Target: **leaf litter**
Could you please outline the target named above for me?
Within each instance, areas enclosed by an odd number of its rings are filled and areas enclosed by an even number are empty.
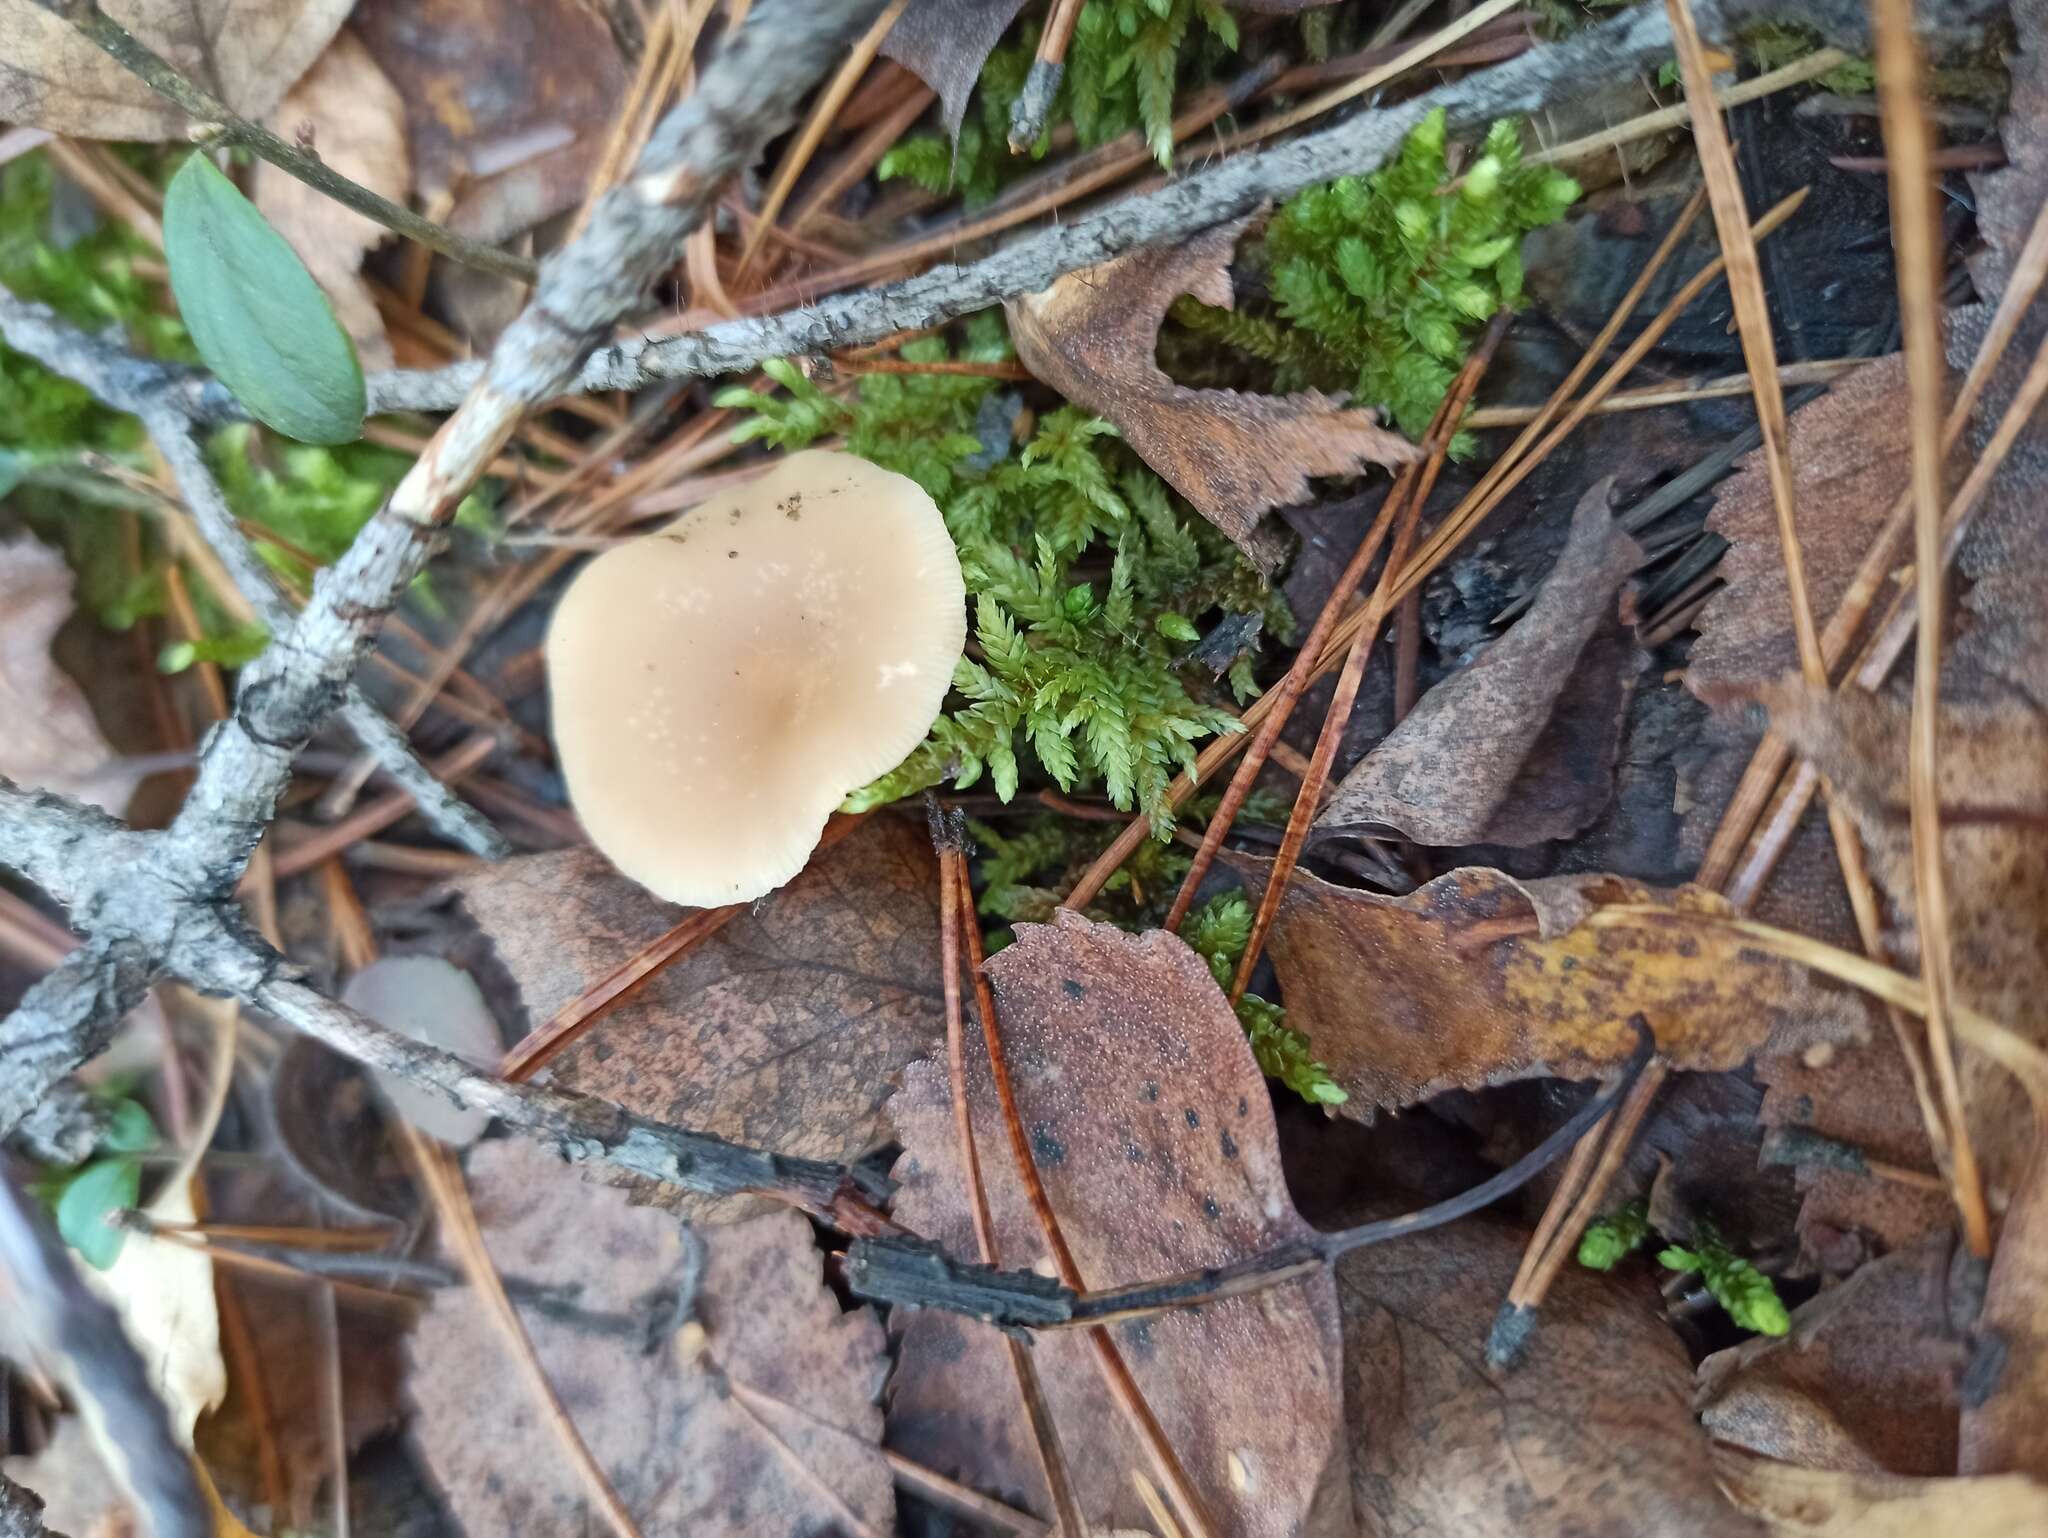
[[[1746,1339],[1697,1289],[1622,1255],[1607,1275],[1568,1265],[1517,1368],[1490,1365],[1486,1334],[1546,1221],[1535,1198],[1578,1177],[1554,1170],[1531,1198],[1200,1309],[1110,1327],[1159,1436],[1139,1437],[1078,1333],[1040,1332],[1026,1349],[1092,1527],[1166,1535],[1182,1530],[1156,1487],[1162,1447],[1197,1491],[1186,1527],[1219,1533],[2006,1533],[2040,1522],[2048,1402],[2048,1192],[2040,1104],[1966,1054],[1973,1128],[1991,1171],[2002,1245],[1987,1274],[1954,1253],[1950,1214],[1895,1046],[1862,1000],[1715,924],[1735,910],[1705,887],[1682,884],[1761,718],[1759,698],[1856,818],[1909,971],[1915,956],[1900,712],[1892,697],[1825,700],[1775,682],[1796,659],[1767,471],[1754,456],[1714,496],[1649,531],[1610,510],[1618,470],[1625,502],[1750,421],[1747,402],[1588,424],[1424,591],[1419,622],[1389,647],[1428,688],[1395,725],[1397,691],[1375,665],[1343,764],[1245,1005],[1280,1013],[1351,1098],[1333,1113],[1298,1104],[1261,1077],[1234,1010],[1201,957],[1148,926],[1184,859],[1116,890],[1131,934],[1066,913],[1019,923],[987,967],[1023,1130],[1067,1239],[1092,1289],[1229,1263],[1480,1181],[1542,1140],[1633,1043],[1632,1018],[1673,1070],[1602,1212],[1646,1196],[1646,1225],[1679,1249],[1724,1253],[1790,1307],[1790,1334]],[[643,1531],[922,1531],[926,1501],[1020,1531],[1053,1514],[1008,1343],[955,1313],[847,1307],[833,1237],[758,1200],[677,1200],[588,1182],[519,1140],[485,1136],[467,1154],[467,1179],[544,1374]],[[894,1163],[887,1214],[839,1215],[863,1232],[900,1224],[960,1257],[975,1253],[948,1073],[942,1056],[937,893],[924,837],[892,811],[872,816],[783,890],[746,911],[694,914],[633,888],[587,849],[525,856],[447,880],[459,944],[486,952],[477,980],[550,1082],[782,1153]],[[568,3],[510,13],[480,0],[365,1],[344,32],[339,11],[230,2],[188,6],[236,31],[210,83],[287,137],[309,130],[331,165],[494,241],[578,205],[615,133],[636,21]],[[1306,509],[1371,466],[1413,455],[1401,437],[1321,393],[1270,394],[1271,377],[1203,360],[1203,389],[1177,383],[1190,338],[1157,335],[1182,295],[1243,336],[1280,300],[1232,258],[1244,224],[1073,275],[1009,307],[1011,340],[1038,382],[996,402],[1020,436],[1062,397],[1111,421],[1147,465],[1273,576],[1285,568],[1284,522],[1313,529],[1338,563],[1356,541],[1342,500]],[[1962,581],[1943,680],[1946,847],[1960,999],[2038,1043],[2043,687],[2038,444],[2023,441],[1957,558]],[[468,1532],[604,1520],[477,1300],[461,1285],[396,1302],[389,1331],[343,1333],[341,1444],[302,1391],[265,1423],[245,1393],[222,1286],[230,1400],[201,1424],[231,1507],[263,1516],[261,1464],[282,1455],[287,1498],[264,1530],[306,1527],[334,1458],[397,1419],[395,1337],[410,1328],[406,1446]],[[1903,373],[1895,356],[1836,377],[1791,421],[1796,494],[1812,599],[1824,615],[1841,594],[1903,476]],[[733,239],[761,243],[764,281],[807,298],[840,254],[886,252],[910,188],[853,187],[887,103],[859,90],[810,175],[836,191],[807,205],[800,181],[786,240],[746,226],[759,189],[744,177],[690,268]],[[1599,320],[1666,215],[1672,181],[1633,187],[1674,140],[1582,162],[1601,206],[1529,245],[1531,290],[1568,346]],[[383,234],[261,165],[244,180],[309,264],[374,370],[385,320],[432,320],[462,310],[439,272],[418,317],[405,297],[370,299]],[[2004,131],[2009,170],[1977,176],[1979,292],[1995,299],[2041,197],[2039,5],[2015,4],[2021,47]],[[294,1149],[325,1144],[319,1179],[394,1177],[372,1100],[298,1065],[305,1054],[249,1052],[290,1095],[257,1096]],[[955,131],[1015,0],[914,0],[882,48],[932,87]],[[968,1087],[1003,1265],[1053,1269],[978,1046]],[[1851,940],[1836,867],[1816,814],[1756,911],[1826,940]],[[366,893],[358,918],[380,928],[447,923],[413,870],[425,850],[374,840],[326,875]],[[49,668],[47,634],[10,622],[0,655],[33,700],[15,718],[79,727],[79,782],[111,760],[80,696]],[[1788,234],[1842,255],[1844,272],[1885,251],[1881,201],[1839,170]],[[315,1379],[305,1278],[235,1289],[254,1301],[257,1350],[293,1382]],[[1376,44],[1341,10],[1246,29],[1245,60]],[[1739,122],[1763,179],[1820,174],[1820,146],[1863,129],[1800,130],[1813,140],[1779,163],[1781,102]],[[1734,354],[1702,304],[1644,374],[1722,366]],[[539,788],[539,826],[560,833],[546,767],[508,751],[479,782],[517,810]],[[1461,1151],[1421,1179],[1384,1179],[1355,1138]],[[380,1199],[350,1217],[376,1219],[388,1254],[424,1265],[415,1203]],[[306,1199],[288,1160],[277,1188],[207,1216],[223,1235]],[[849,355],[908,400],[961,362]],[[1094,616],[1100,571],[1079,562],[1034,627]],[[11,120],[67,127],[53,95],[0,72]],[[31,1480],[62,1480],[79,1421],[60,1417],[36,1461],[9,1458]],[[1816,299],[1794,262],[1764,261],[1789,331]],[[1274,830],[1249,817],[1225,866],[1256,887]],[[1087,786],[1032,809],[1056,833],[1101,813]],[[118,70],[105,78],[139,137],[162,108]],[[1664,784],[1642,768],[1654,751],[1679,804],[1652,808],[1679,831],[1630,832]],[[293,956],[330,953],[340,899],[315,899],[316,943]],[[95,81],[108,61],[49,54],[59,78]],[[291,22],[274,71],[241,51]],[[1982,331],[1985,307],[1952,312],[1958,354]],[[968,800],[1000,829],[1016,785]],[[1230,676],[1277,677],[1271,639]],[[1199,651],[1206,621],[1179,615],[1169,640]],[[587,463],[636,467],[630,436]],[[1654,628],[1637,613],[1656,594],[1677,622]],[[186,1253],[130,1238],[122,1260]]]

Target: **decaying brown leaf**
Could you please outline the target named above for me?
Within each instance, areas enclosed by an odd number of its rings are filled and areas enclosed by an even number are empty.
[[[2048,958],[2040,939],[2048,929],[2048,720],[2011,701],[1997,704],[1957,704],[1944,709],[1940,738],[1940,791],[1957,998],[2038,1045],[2048,1044]],[[1827,775],[1854,816],[1870,854],[1871,871],[1907,924],[1913,919],[1913,891],[1906,789],[1905,710],[1901,704],[1854,690],[1821,696],[1790,680],[1764,694],[1775,727]],[[1958,1064],[1976,1148],[1990,1181],[2010,1187],[2031,1145],[2034,1121],[2024,1092],[2007,1073],[1976,1054],[1963,1054]]]
[[[974,86],[989,55],[1022,8],[1024,0],[912,0],[881,45],[881,53],[911,70],[939,95],[946,132],[956,138]]]
[[[1824,989],[1801,970],[1747,951],[1726,937],[1681,924],[1596,928],[1580,922],[1595,906],[1650,902],[1680,911],[1727,912],[1723,899],[1690,887],[1664,892],[1614,876],[1560,877],[1520,882],[1496,870],[1457,870],[1400,899],[1337,887],[1301,872],[1291,882],[1269,945],[1290,1017],[1351,1097],[1344,1109],[1365,1116],[1458,1088],[1476,1088],[1533,1076],[1592,1077],[1624,1060],[1635,1043],[1628,1022],[1638,1012],[1648,1020],[1663,1058],[1682,1069],[1732,1070],[1769,1043],[1777,1050],[1861,1035],[1867,1027],[1862,1001]],[[1257,884],[1270,862],[1235,855],[1232,862]]]
[[[1470,666],[1441,683],[1341,782],[1318,822],[1318,829],[1387,828],[1414,842],[1441,847],[1483,843],[1523,846],[1576,835],[1597,817],[1609,798],[1627,705],[1644,660],[1629,638],[1615,593],[1642,560],[1642,550],[1610,515],[1611,481],[1589,490],[1575,512],[1567,544],[1528,612]]]
[[[1877,360],[1834,383],[1827,393],[1790,415],[1788,425],[1806,581],[1814,612],[1823,622],[1831,615],[1907,480],[1907,445],[1900,427],[1907,409],[1903,354]],[[1718,569],[1725,586],[1707,602],[1696,623],[1699,635],[1686,668],[1686,686],[1705,699],[1718,699],[1775,678],[1798,665],[1782,551],[1763,450],[1748,454],[1719,489],[1707,527],[1730,542]]]
[[[279,104],[267,126],[286,140],[309,143],[329,168],[398,204],[406,202],[412,180],[405,133],[405,103],[354,32],[344,30]],[[393,358],[380,313],[358,270],[364,254],[389,237],[388,230],[266,162],[258,162],[251,183],[252,201],[296,251],[333,302],[338,317],[356,343],[365,369],[392,368]]]
[[[22,785],[77,797],[118,815],[143,776],[118,764],[83,692],[52,660],[51,640],[72,612],[72,574],[63,557],[32,538],[25,536],[0,545],[0,613],[7,621],[0,629],[0,722],[0,773]]]
[[[1305,500],[1311,476],[1350,474],[1369,463],[1400,464],[1416,458],[1415,447],[1378,424],[1371,411],[1347,409],[1338,400],[1313,391],[1273,397],[1176,385],[1155,363],[1156,335],[1170,302],[1184,293],[1225,309],[1233,303],[1228,267],[1236,241],[1249,220],[1214,227],[1178,245],[1153,246],[1061,278],[1049,289],[1006,304],[1018,355],[1034,375],[1072,401],[1112,421],[1139,455],[1255,562],[1270,571],[1277,561],[1277,543],[1257,527],[1268,508]]]
[[[509,6],[494,0],[361,0],[352,25],[405,100],[415,186],[429,209],[450,204],[444,223],[472,238],[496,244],[580,204],[627,89],[626,71],[601,9],[572,0],[532,0]]]
[[[1954,1383],[1966,1356],[1965,1342],[1949,1318],[1949,1275],[1953,1244],[1944,1235],[1878,1258],[1794,1310],[1790,1334],[1776,1338],[1759,1336],[1708,1357],[1699,1370],[1699,1406],[1705,1427],[1722,1443],[1803,1466],[1843,1471],[1928,1476],[1951,1474],[1956,1468],[1958,1407]]]
[[[1177,939],[1159,931],[1138,938],[1062,911],[1051,926],[1018,925],[1018,941],[990,960],[1007,1063],[1047,1192],[1088,1283],[1100,1287],[1227,1261],[1308,1232],[1283,1184],[1270,1100],[1240,1026],[1203,963]],[[1222,1534],[1346,1531],[1337,1308],[1327,1274],[1247,1298],[1119,1326],[1112,1333]],[[907,1319],[889,1402],[890,1444],[991,1494],[1018,1493],[1024,1505],[1050,1516],[1041,1469],[1006,1353],[992,1332],[968,1320],[927,1312]],[[1106,1528],[1154,1528],[1131,1478],[1150,1465],[1108,1397],[1085,1339],[1042,1336],[1033,1348],[1087,1519]],[[913,1064],[890,1108],[905,1153],[897,1166],[899,1219],[959,1254],[974,1250],[944,1060]],[[969,1048],[969,1077],[976,1135],[1003,1264],[1030,1267],[1048,1253],[1015,1171],[983,1051]]]
[[[105,0],[103,9],[180,72],[247,118],[263,118],[321,53],[349,15],[354,0]],[[33,0],[0,0],[0,120],[97,140],[182,141],[193,127],[193,120],[77,31]]]
[[[935,857],[921,827],[887,816],[872,818],[843,841],[818,853],[804,873],[654,976],[551,1065],[558,1084],[613,1099],[643,1114],[791,1154],[839,1160],[857,1157],[887,1136],[882,1107],[897,1072],[944,1036],[939,978]],[[517,982],[531,1029],[673,926],[689,911],[660,903],[585,848],[483,866],[456,884],[462,900]],[[690,1215],[731,1215],[757,1205],[664,1190],[659,1199]]]
[[[827,1287],[808,1223],[786,1211],[700,1232],[587,1184],[560,1160],[526,1142],[482,1144],[470,1158],[470,1187],[478,1221],[550,1381],[629,1512],[647,1533],[733,1534],[892,1531],[895,1501],[889,1472],[879,1455],[884,1333],[869,1309],[844,1311]],[[485,1312],[468,1289],[449,1289],[422,1316],[413,1340],[414,1437],[455,1516],[472,1534],[595,1530],[603,1525]]]
[[[1959,1478],[1919,1478],[1808,1469],[1723,1449],[1715,1457],[1722,1489],[1743,1509],[1759,1518],[1773,1538],[1986,1538],[2006,1538],[2048,1530],[2048,1483],[2018,1475]]]
[[[1526,1235],[1483,1217],[1418,1239],[1357,1250],[1340,1261],[1336,1274],[1345,1323],[1346,1392],[1361,1533],[1377,1538],[1426,1534],[1460,1538],[1736,1538],[1756,1531],[1716,1490],[1709,1443],[1687,1404],[1691,1372],[1684,1348],[1654,1307],[1654,1291],[1569,1266],[1554,1285],[1527,1359],[1517,1371],[1494,1370],[1485,1363],[1484,1338],[1516,1269]]]

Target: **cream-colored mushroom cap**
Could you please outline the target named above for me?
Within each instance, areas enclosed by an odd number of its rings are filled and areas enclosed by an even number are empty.
[[[546,645],[554,737],[572,805],[594,845],[621,871],[667,901],[706,907],[748,901],[784,884],[802,869],[833,809],[853,790],[897,765],[921,741],[938,713],[965,640],[964,586],[954,548],[936,504],[915,482],[849,454],[805,450],[746,487],[707,502],[669,528],[603,553],[579,573],[555,612]]]

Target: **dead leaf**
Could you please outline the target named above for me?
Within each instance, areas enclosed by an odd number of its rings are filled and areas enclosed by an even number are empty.
[[[119,816],[143,776],[117,762],[82,690],[52,661],[50,644],[73,610],[71,569],[60,555],[28,536],[0,545],[0,613],[7,621],[0,629],[0,720],[8,723],[0,735],[0,773],[22,785],[76,797]]]
[[[511,6],[496,0],[362,0],[352,17],[354,29],[405,100],[414,183],[429,208],[453,199],[444,222],[466,236],[492,244],[507,239],[581,203],[627,89],[626,71],[601,9],[575,0],[531,0]]]
[[[1822,624],[1832,614],[1908,477],[1908,446],[1899,426],[1907,413],[1904,356],[1896,353],[1859,368],[1788,418],[1794,482],[1807,586],[1814,614]],[[1775,510],[1764,450],[1746,456],[1719,489],[1706,527],[1730,542],[1718,568],[1725,585],[1708,602],[1695,622],[1699,635],[1686,668],[1686,687],[1709,701],[1726,698],[1799,666]]]
[[[201,1251],[167,1242],[131,1235],[106,1273],[95,1272],[81,1263],[81,1273],[114,1304],[155,1388],[169,1412],[171,1424],[180,1441],[189,1447],[197,1417],[220,1402],[226,1392],[226,1371],[221,1352],[212,1260]],[[158,1223],[189,1224],[197,1220],[188,1182],[180,1181],[168,1187],[144,1209]]]
[[[807,1222],[788,1210],[701,1232],[584,1182],[563,1161],[523,1140],[479,1145],[470,1158],[471,1197],[493,1260],[507,1281],[542,1366],[571,1419],[643,1532],[715,1535],[894,1530],[892,1477],[879,1455],[884,1333],[870,1310],[845,1311],[821,1280],[822,1264]],[[457,1520],[472,1534],[596,1530],[603,1523],[484,1308],[465,1287],[441,1292],[419,1321],[412,1344],[415,1441]]]
[[[1223,1262],[1308,1233],[1282,1180],[1270,1099],[1240,1026],[1202,961],[1163,931],[1135,937],[1062,911],[1051,925],[1017,925],[1018,940],[989,961],[1009,1069],[1050,1199],[1088,1284],[1098,1288]],[[1277,1534],[1347,1529],[1336,1307],[1327,1274],[1252,1297],[1118,1326],[1111,1333],[1223,1534]],[[1043,1477],[1006,1352],[988,1328],[947,1314],[919,1313],[906,1319],[888,1406],[890,1444],[991,1494],[1017,1494],[1035,1512],[1051,1515]],[[1087,1520],[1101,1526],[1153,1529],[1130,1476],[1151,1466],[1107,1395],[1087,1341],[1068,1334],[1041,1337],[1033,1348]],[[974,1252],[945,1061],[915,1063],[889,1108],[905,1152],[897,1167],[897,1218],[960,1255]],[[983,1050],[969,1052],[973,1119],[1002,1262],[1014,1268],[1039,1264],[1048,1251],[1015,1172]]]
[[[1470,868],[1451,872],[1402,899],[1342,888],[1297,871],[1279,913],[1270,947],[1290,1020],[1352,1096],[1343,1109],[1365,1117],[1455,1088],[1471,1089],[1536,1076],[1591,1078],[1625,1060],[1636,1041],[1628,1023],[1638,1011],[1646,1017],[1665,1059],[1681,1070],[1729,1070],[1759,1051],[1857,1037],[1867,1028],[1862,1001],[1823,988],[1801,969],[1751,953],[1727,938],[1685,925],[1593,928],[1579,922],[1595,905],[1648,902],[1682,911],[1728,912],[1723,899],[1688,886],[1665,892],[1614,876],[1559,877],[1519,882],[1495,870]],[[1234,854],[1231,862],[1256,884],[1271,862]]]
[[[882,1108],[897,1072],[944,1036],[939,978],[935,857],[923,829],[903,819],[880,815],[814,858],[801,876],[730,922],[686,957],[662,969],[551,1065],[556,1084],[618,1101],[642,1114],[790,1154],[836,1160],[854,1159],[888,1135]],[[588,849],[573,849],[482,866],[455,887],[518,984],[531,1029],[677,923],[686,911],[658,902]],[[656,1199],[690,1216],[729,1216],[758,1208],[756,1199],[710,1199],[664,1189]]]
[[[1557,1278],[1522,1366],[1506,1372],[1486,1365],[1485,1337],[1518,1265],[1526,1234],[1482,1217],[1416,1239],[1353,1251],[1335,1268],[1345,1323],[1346,1392],[1361,1533],[1373,1538],[1429,1534],[1454,1538],[1736,1538],[1756,1531],[1716,1490],[1709,1444],[1687,1404],[1692,1371],[1684,1349],[1654,1306],[1655,1291],[1569,1265]]]
[[[103,9],[176,69],[248,119],[264,118],[327,46],[349,14],[354,0],[104,0]],[[95,140],[186,140],[194,121],[74,29],[31,0],[0,0],[0,120]]]
[[[2040,939],[2048,929],[2048,719],[2010,702],[1995,705],[1957,704],[1944,708],[1939,741],[1939,792],[1944,809],[1943,850],[1958,999],[2039,1045],[2048,1045],[2048,958]],[[1904,923],[1912,923],[1914,897],[1906,777],[1907,710],[1895,701],[1854,690],[1817,696],[1792,679],[1764,695],[1774,725],[1799,752],[1812,758],[1854,816],[1870,856],[1870,869]],[[2011,1190],[2032,1144],[2033,1117],[2024,1092],[2006,1072],[1978,1054],[1963,1053],[1957,1060],[1972,1136],[1988,1181]],[[1911,965],[1911,934],[1902,938]]]
[[[1155,363],[1157,333],[1169,304],[1183,292],[1223,309],[1233,304],[1228,266],[1247,219],[1210,228],[1177,245],[1149,247],[1058,279],[1050,289],[1005,304],[1019,356],[1035,376],[1071,401],[1114,422],[1136,453],[1269,574],[1277,564],[1278,542],[1257,527],[1268,508],[1306,500],[1311,476],[1352,474],[1368,463],[1401,464],[1418,457],[1413,445],[1377,424],[1371,411],[1344,409],[1340,400],[1312,391],[1278,397],[1176,385]]]
[[[405,103],[354,32],[345,30],[279,104],[268,125],[287,141],[307,142],[330,169],[402,206],[407,200],[412,182],[405,135]],[[359,270],[364,254],[391,236],[383,227],[266,162],[259,162],[252,177],[252,200],[272,225],[288,240],[333,302],[339,319],[355,341],[365,370],[389,369],[394,363],[382,318]]]
[[[884,39],[880,51],[918,76],[939,95],[947,134],[956,141],[970,97],[986,60],[1023,7],[1024,0],[913,0]]]
[[[1610,515],[1611,481],[1602,481],[1580,500],[1565,548],[1527,614],[1473,663],[1430,690],[1411,713],[1342,782],[1316,824],[1320,830],[1385,827],[1417,843],[1441,847],[1490,843],[1521,847],[1574,835],[1592,823],[1610,798],[1627,705],[1645,658],[1626,632],[1615,592],[1644,558],[1641,548]]]
[[[1724,1449],[1715,1459],[1721,1485],[1734,1502],[1763,1521],[1773,1538],[2005,1538],[2048,1530],[2048,1484],[2019,1475],[1960,1478],[1918,1478],[1804,1469]]]
[[[1956,1467],[1958,1406],[1953,1386],[1967,1350],[1946,1316],[1952,1242],[1943,1236],[1876,1259],[1792,1311],[1790,1333],[1782,1337],[1758,1336],[1708,1357],[1700,1366],[1698,1403],[1704,1425],[1719,1442],[1808,1467],[1852,1472],[1931,1476],[1952,1473]]]

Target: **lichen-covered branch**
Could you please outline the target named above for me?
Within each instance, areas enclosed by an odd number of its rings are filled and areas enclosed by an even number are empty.
[[[190,368],[140,359],[112,342],[86,334],[46,307],[0,290],[0,334],[16,350],[85,387],[107,406],[138,416],[160,449],[202,534],[218,554],[235,585],[275,634],[289,627],[293,613],[238,526],[194,436],[199,399],[206,376]],[[443,784],[420,762],[402,732],[352,683],[345,690],[340,713],[345,724],[393,782],[413,796],[428,824],[450,841],[487,858],[501,858],[509,848],[494,828]]]
[[[1075,219],[1059,221],[970,264],[940,266],[918,276],[773,315],[733,319],[683,336],[657,340],[621,339],[597,352],[562,393],[636,390],[660,380],[741,372],[769,358],[817,353],[875,342],[895,332],[933,326],[1045,288],[1060,276],[1145,245],[1176,241],[1336,176],[1369,172],[1391,156],[1421,117],[1441,106],[1454,129],[1533,112],[1584,90],[1589,81],[1610,80],[1669,58],[1672,46],[1668,18],[1661,6],[1641,5],[1615,18],[1392,107],[1366,111],[1276,147],[1236,156]],[[1862,6],[1819,0],[1787,7],[1754,0],[1703,0],[1693,8],[1702,27],[1713,31],[1753,14],[1805,21],[1845,47],[1864,39]],[[388,371],[368,380],[371,411],[448,409],[481,377],[482,364],[466,363],[429,371]],[[1923,24],[1956,21],[1985,8],[1989,0],[1951,0],[1951,4],[1921,7]],[[205,394],[207,410],[226,410],[230,404],[216,386]]]
[[[532,281],[536,270],[532,259],[469,239],[337,173],[318,157],[240,116],[182,74],[103,11],[96,0],[34,0],[37,5],[68,23],[130,72],[199,123],[211,125],[225,142],[243,147],[301,181],[378,224],[467,266],[524,281]]]
[[[42,982],[0,1027],[0,1135],[59,1078],[100,1048],[113,1024],[155,976],[169,973],[253,1002],[264,989],[282,990],[262,1002],[315,1017],[314,996],[280,980],[270,954],[242,926],[234,890],[290,776],[294,755],[328,713],[345,703],[354,670],[390,609],[425,565],[443,526],[527,413],[569,385],[621,315],[638,304],[709,209],[718,188],[791,119],[804,94],[881,7],[879,0],[762,0],[707,71],[692,96],[662,121],[627,180],[601,199],[583,236],[548,259],[531,305],[508,330],[468,396],[343,556],[319,575],[309,603],[240,674],[233,710],[205,743],[195,783],[168,831],[144,836],[60,799],[0,786],[0,860],[66,903],[89,943]],[[566,1141],[626,1160],[661,1178],[683,1178],[717,1164],[710,1149],[647,1124],[581,1124],[563,1103],[552,1108]],[[95,353],[78,363],[98,389],[128,405],[173,410],[191,375]],[[16,303],[2,312],[15,345],[73,355],[79,350],[48,312]]]

